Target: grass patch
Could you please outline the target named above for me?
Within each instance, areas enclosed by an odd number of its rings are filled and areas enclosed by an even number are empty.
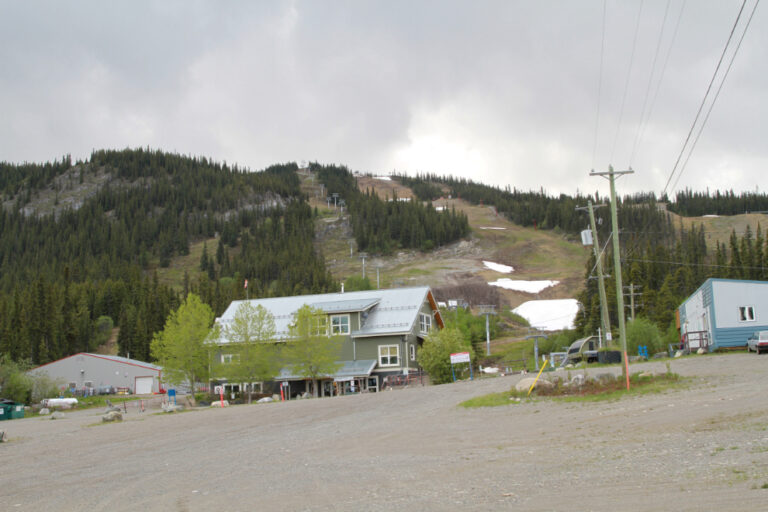
[[[635,396],[647,394],[660,393],[679,386],[686,380],[676,374],[669,373],[642,377],[638,374],[630,375],[630,390],[626,390],[625,381],[620,378],[613,380],[587,380],[582,386],[566,385],[561,382],[556,383],[550,390],[542,387],[535,389],[531,395],[540,398],[551,398],[556,401],[569,402],[594,402],[610,400],[617,400],[625,396]],[[459,404],[465,408],[488,407],[507,405],[528,397],[527,391],[521,392],[513,390],[507,392],[493,393],[470,399]]]
[[[494,407],[503,405],[507,405],[511,403],[519,403],[513,399],[515,398],[511,392],[500,392],[498,393],[493,393],[473,398],[461,403],[460,406],[466,408],[489,407]]]

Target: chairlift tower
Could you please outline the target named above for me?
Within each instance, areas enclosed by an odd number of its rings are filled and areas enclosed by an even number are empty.
[[[480,305],[478,306],[480,314],[485,315],[486,319],[486,355],[490,357],[490,340],[489,319],[489,315],[496,315],[495,309],[495,305]]]

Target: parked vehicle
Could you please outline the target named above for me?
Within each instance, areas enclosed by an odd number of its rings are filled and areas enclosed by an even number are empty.
[[[763,351],[768,351],[768,330],[764,330],[755,332],[747,341],[747,350],[751,352],[751,351],[755,351],[759,355]]]
[[[581,361],[582,359],[589,363],[598,361],[598,336],[590,336],[574,341],[569,347],[567,355],[566,363],[575,363]]]

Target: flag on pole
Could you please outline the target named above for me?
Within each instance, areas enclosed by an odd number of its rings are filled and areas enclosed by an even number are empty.
[[[244,289],[247,289],[248,285],[248,281],[249,280],[245,279],[244,284]]]

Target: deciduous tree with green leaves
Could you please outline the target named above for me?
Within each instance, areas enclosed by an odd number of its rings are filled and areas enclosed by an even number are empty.
[[[294,318],[289,330],[290,338],[284,351],[287,362],[293,366],[294,372],[312,381],[313,387],[313,394],[317,397],[317,378],[332,375],[342,366],[338,361],[343,343],[343,338],[339,336],[329,336],[327,318],[324,312],[318,309],[305,305],[294,314]]]
[[[429,375],[433,384],[440,384],[452,381],[450,354],[461,352],[469,352],[473,362],[476,357],[470,341],[458,328],[446,328],[441,330],[433,330],[426,338],[422,347],[417,356],[418,363]]]
[[[281,362],[275,343],[275,324],[273,315],[261,305],[253,306],[247,300],[238,306],[232,323],[222,328],[222,337],[228,341],[227,349],[231,348],[232,353],[237,356],[229,363],[222,363],[216,366],[216,374],[232,382],[245,382],[248,387],[248,403],[251,403],[251,382],[272,380],[279,371]]]
[[[166,378],[170,383],[177,384],[188,382],[193,389],[195,383],[207,381],[209,372],[209,346],[205,343],[211,334],[211,328],[214,318],[213,310],[195,294],[189,294],[185,300],[176,311],[171,312],[167,319],[163,330],[155,334],[150,346],[152,356],[163,368]]]

